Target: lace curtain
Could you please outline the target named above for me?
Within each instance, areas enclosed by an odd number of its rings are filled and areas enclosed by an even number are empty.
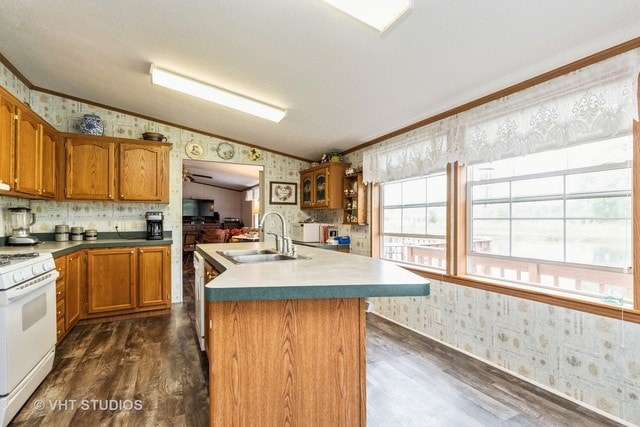
[[[637,80],[640,69],[640,49],[636,49],[466,111],[457,115],[398,136],[363,151],[363,173],[365,182],[385,182],[425,175],[442,169],[449,162],[456,161],[467,164],[485,162],[584,143],[630,133],[633,119],[637,117]]]
[[[455,116],[408,132],[385,141],[363,152],[363,179],[366,183],[373,182],[386,182],[413,177],[424,176],[428,171],[433,172],[444,169],[448,163],[454,161],[456,157],[453,151],[462,143],[458,117]]]

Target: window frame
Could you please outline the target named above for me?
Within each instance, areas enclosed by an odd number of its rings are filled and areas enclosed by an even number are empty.
[[[446,247],[448,243],[447,235],[449,231],[449,209],[448,205],[449,195],[445,186],[445,201],[431,202],[427,199],[428,191],[428,181],[430,177],[441,176],[445,178],[445,185],[448,186],[448,180],[447,170],[433,172],[428,175],[390,182],[385,184],[400,183],[421,179],[425,180],[425,202],[421,203],[397,204],[385,206],[384,201],[384,184],[380,184],[376,184],[377,191],[374,189],[373,193],[378,193],[377,199],[379,204],[378,215],[378,222],[379,226],[376,234],[380,236],[377,240],[377,245],[372,245],[372,253],[376,253],[375,257],[385,260],[405,265],[419,265],[406,261],[400,261],[389,258],[383,257],[382,251],[384,247],[383,241],[385,237],[412,238],[436,239],[443,240],[445,244],[445,265],[442,269],[435,267],[424,265],[420,267],[431,270],[436,273],[441,273],[447,271],[448,267],[448,259]],[[384,208],[392,209],[417,208],[425,208],[425,212],[430,208],[444,208],[445,214],[445,235],[428,233],[428,224],[425,223],[425,234],[394,232],[385,233],[384,228]]]
[[[575,297],[569,294],[524,284],[516,284],[467,274],[468,217],[467,182],[467,167],[456,162],[447,166],[447,198],[446,209],[447,213],[446,256],[446,271],[440,271],[415,264],[398,263],[401,267],[427,278],[516,297],[636,323],[640,323],[640,123],[633,121],[632,200],[632,230],[633,307],[608,305],[594,298]],[[380,259],[380,249],[383,236],[382,229],[382,186],[376,183],[372,189],[372,228],[371,238],[372,256]]]

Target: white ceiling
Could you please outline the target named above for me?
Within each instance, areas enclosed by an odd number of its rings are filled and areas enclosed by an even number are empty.
[[[227,163],[198,160],[183,160],[183,164],[197,183],[209,185],[240,191],[259,185],[259,173],[263,170],[263,166]]]
[[[467,0],[451,1],[415,0],[412,12],[382,37],[376,31],[319,0],[224,1],[220,0],[109,0],[0,0],[0,53],[35,86],[307,159],[314,159],[333,148],[345,150],[444,111],[604,49],[640,36],[640,0]],[[288,116],[278,125],[151,85],[148,73],[151,63],[288,109]]]

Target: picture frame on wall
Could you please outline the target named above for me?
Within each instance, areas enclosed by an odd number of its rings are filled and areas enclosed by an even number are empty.
[[[270,182],[269,201],[270,204],[281,205],[297,205],[297,183],[283,182],[277,182],[273,181]]]

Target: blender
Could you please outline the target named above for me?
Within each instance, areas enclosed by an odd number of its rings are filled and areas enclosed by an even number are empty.
[[[11,236],[8,237],[7,242],[8,246],[31,246],[39,243],[39,239],[37,237],[29,235],[29,227],[34,224],[36,220],[36,216],[32,213],[30,208],[20,207],[16,207],[14,208],[8,208],[10,215],[10,225],[13,230]]]

